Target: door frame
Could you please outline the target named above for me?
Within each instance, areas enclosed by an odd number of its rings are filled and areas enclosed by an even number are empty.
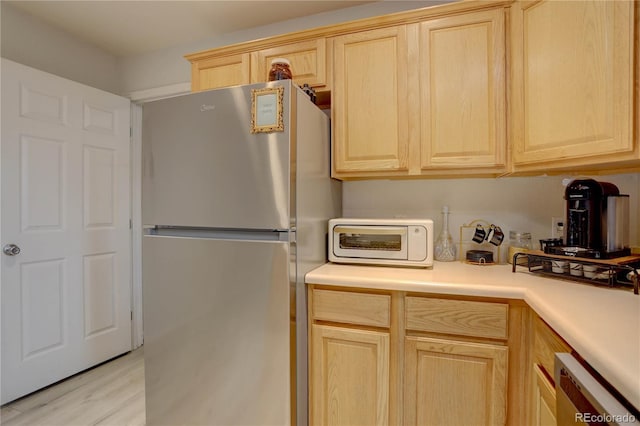
[[[142,150],[141,146],[142,106],[131,101],[131,126],[130,135],[131,141],[130,145],[131,151],[130,157],[131,161],[131,225],[132,287],[131,309],[132,315],[132,348],[136,349],[142,345],[144,340],[143,331],[142,286],[142,229],[141,206]]]
[[[143,324],[142,275],[142,215],[141,211],[142,199],[141,183],[142,179],[142,105],[147,102],[186,94],[191,92],[191,83],[180,83],[144,90],[131,92],[126,95],[131,101],[131,145],[131,209],[132,281],[132,297],[131,301],[132,321],[132,349],[140,347],[144,343]]]

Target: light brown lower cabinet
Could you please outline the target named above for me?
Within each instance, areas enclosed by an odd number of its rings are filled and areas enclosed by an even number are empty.
[[[527,416],[531,393],[528,351],[527,308],[522,302],[484,298],[448,297],[391,291],[309,285],[309,392],[310,426],[398,425],[413,426],[444,425],[517,425],[530,424]]]
[[[535,426],[556,426],[556,399],[555,384],[553,380],[554,368],[554,357],[556,352],[572,352],[572,348],[547,324],[539,316],[533,315],[531,331],[533,344],[532,351],[532,375],[533,389],[530,403],[532,423]]]
[[[533,410],[533,426],[557,426],[556,415],[556,396],[554,386],[546,377],[538,365],[534,364],[534,385],[532,406]]]
[[[389,424],[389,353],[390,337],[388,332],[355,329],[313,324],[312,329],[311,355],[313,361],[311,367],[311,425],[353,426],[360,425],[381,426]]]
[[[405,340],[404,405],[404,424],[409,425],[439,425],[443,426],[476,425],[504,425],[506,420],[508,350],[506,346],[484,343],[468,342],[445,339],[407,336]]]

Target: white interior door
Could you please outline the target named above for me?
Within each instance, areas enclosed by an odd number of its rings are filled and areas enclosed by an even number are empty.
[[[1,403],[10,401],[131,349],[131,301],[130,162],[130,103],[127,99],[2,59],[1,200],[1,245],[15,244],[21,251],[15,255],[2,254],[1,299]]]

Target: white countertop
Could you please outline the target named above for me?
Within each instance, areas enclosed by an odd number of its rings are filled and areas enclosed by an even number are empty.
[[[328,263],[306,274],[306,283],[443,294],[522,299],[578,352],[581,356],[638,409],[640,409],[640,295],[635,295],[630,290],[597,286],[531,274],[525,267],[518,267],[516,273],[512,272],[511,265],[478,266],[457,262],[436,262],[432,269],[393,268],[389,267],[346,265]]]

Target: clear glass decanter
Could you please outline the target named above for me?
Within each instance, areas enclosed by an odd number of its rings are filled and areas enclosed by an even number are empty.
[[[449,206],[443,206],[442,209],[443,225],[442,230],[435,244],[434,255],[435,260],[442,261],[456,261],[456,247],[453,241],[453,239],[449,231]]]

